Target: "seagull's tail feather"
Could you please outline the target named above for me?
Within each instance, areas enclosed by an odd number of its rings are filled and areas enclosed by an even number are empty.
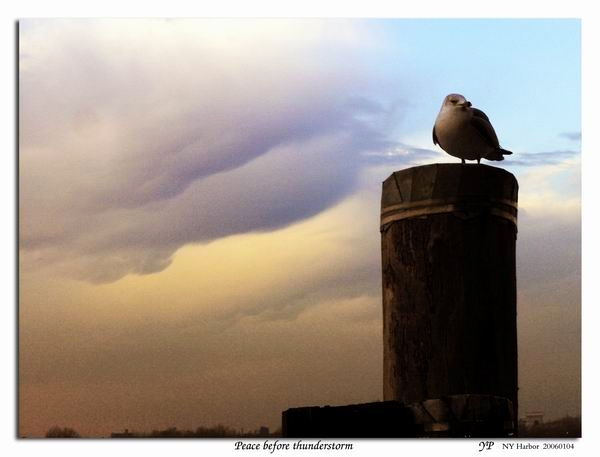
[[[497,148],[495,151],[489,154],[485,157],[487,160],[494,161],[500,161],[504,160],[504,155],[510,155],[513,153],[512,152],[501,148]]]

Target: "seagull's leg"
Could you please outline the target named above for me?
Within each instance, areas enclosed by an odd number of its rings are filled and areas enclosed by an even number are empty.
[[[461,159],[463,165],[464,164],[466,163],[465,160],[465,159]]]
[[[481,157],[480,159],[480,156],[477,160],[477,163],[480,164]]]

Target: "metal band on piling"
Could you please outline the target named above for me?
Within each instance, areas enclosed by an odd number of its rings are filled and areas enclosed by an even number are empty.
[[[414,202],[407,202],[388,206],[382,209],[380,227],[382,232],[390,223],[404,219],[447,213],[455,213],[460,217],[466,218],[481,214],[488,214],[503,218],[517,226],[517,212],[518,210],[516,202],[507,199],[497,198],[489,198],[484,201],[476,198],[469,199],[465,197],[461,198],[431,199]]]

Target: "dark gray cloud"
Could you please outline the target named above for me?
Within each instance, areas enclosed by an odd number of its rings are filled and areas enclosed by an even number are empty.
[[[520,152],[508,157],[507,162],[511,165],[517,165],[531,167],[547,165],[554,165],[562,162],[566,160],[577,158],[580,154],[580,152],[575,150],[559,150],[557,151],[540,152],[530,153]]]
[[[406,144],[398,143],[387,148],[365,153],[365,160],[371,165],[377,166],[380,165],[392,165],[399,168],[409,166],[426,163],[440,158],[442,154],[438,151],[422,148],[414,147]]]
[[[568,139],[574,141],[581,141],[582,134],[580,133],[582,132],[563,132],[565,133],[561,133],[560,136]]]

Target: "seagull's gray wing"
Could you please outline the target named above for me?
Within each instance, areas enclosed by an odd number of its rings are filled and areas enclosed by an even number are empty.
[[[489,143],[491,147],[499,148],[499,141],[493,128],[486,114],[482,111],[476,108],[472,108],[473,116],[471,120],[472,125]]]

